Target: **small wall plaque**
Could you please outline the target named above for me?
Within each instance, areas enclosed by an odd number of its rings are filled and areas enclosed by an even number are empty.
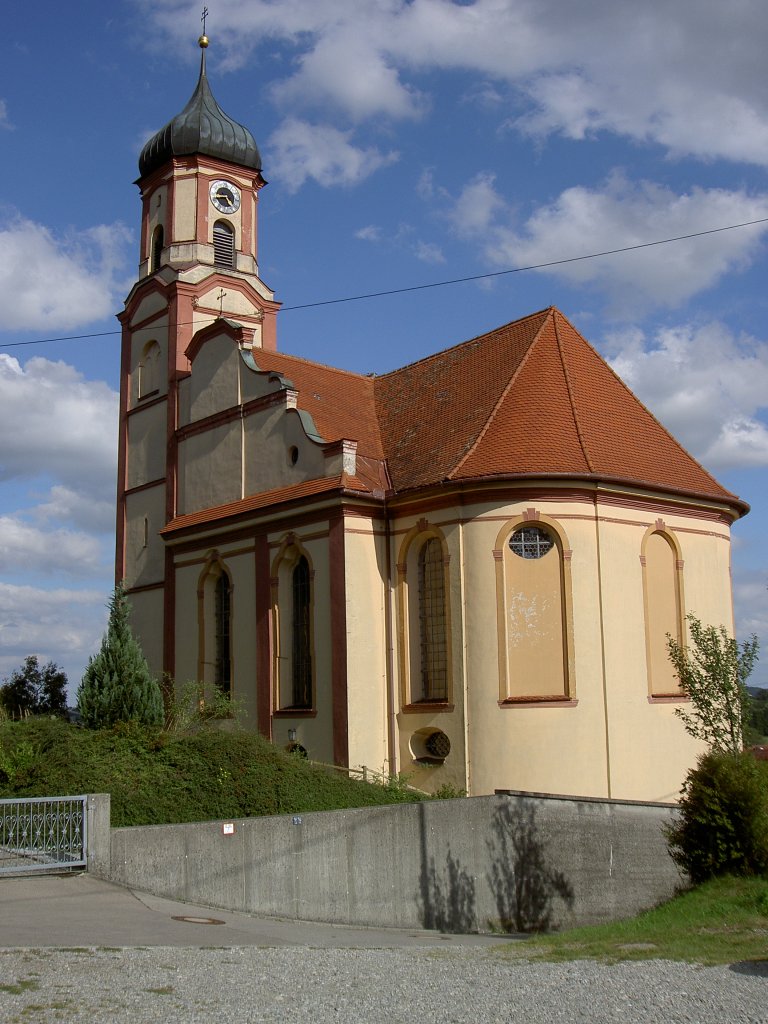
[[[222,833],[225,835],[234,835],[236,830],[233,822],[222,823]]]

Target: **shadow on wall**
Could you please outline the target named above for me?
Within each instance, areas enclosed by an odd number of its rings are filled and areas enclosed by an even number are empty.
[[[428,859],[422,856],[420,904],[423,928],[444,932],[464,934],[477,931],[476,914],[475,881],[461,866],[457,858],[452,857],[449,846],[444,870],[438,872],[434,857]]]
[[[496,807],[492,822],[493,837],[486,842],[490,860],[490,871],[488,881],[494,896],[499,915],[497,921],[489,921],[489,926],[508,932],[531,932],[546,931],[552,927],[555,899],[560,899],[570,911],[574,902],[574,891],[566,876],[548,865],[546,844],[540,834],[536,821],[536,807],[529,801],[518,798],[508,800]]]

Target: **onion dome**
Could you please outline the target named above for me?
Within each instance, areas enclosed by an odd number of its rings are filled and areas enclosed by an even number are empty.
[[[200,74],[196,89],[184,109],[170,121],[146,143],[139,157],[140,177],[146,176],[175,156],[200,154],[261,171],[261,157],[255,141],[249,130],[226,115],[221,109],[213,96],[206,76],[205,55],[208,39],[204,34],[199,41],[202,50]]]

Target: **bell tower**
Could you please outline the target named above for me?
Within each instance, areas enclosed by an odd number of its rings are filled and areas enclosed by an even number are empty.
[[[140,154],[138,186],[142,205],[138,277],[118,318],[122,326],[116,573],[131,595],[134,624],[152,668],[158,673],[172,666],[167,640],[172,634],[173,587],[160,531],[176,514],[180,383],[190,374],[189,348],[196,334],[221,319],[238,331],[242,346],[275,350],[278,303],[258,274],[258,195],[265,184],[259,150],[251,131],[225,114],[214,98],[206,74],[207,35],[200,36],[201,68],[196,87],[186,106],[146,143]]]

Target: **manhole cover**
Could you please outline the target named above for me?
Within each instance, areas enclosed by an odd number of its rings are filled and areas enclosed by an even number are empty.
[[[173,915],[171,919],[178,921],[195,924],[214,925],[223,925],[226,923],[222,920],[208,917],[186,916],[177,916]]]

